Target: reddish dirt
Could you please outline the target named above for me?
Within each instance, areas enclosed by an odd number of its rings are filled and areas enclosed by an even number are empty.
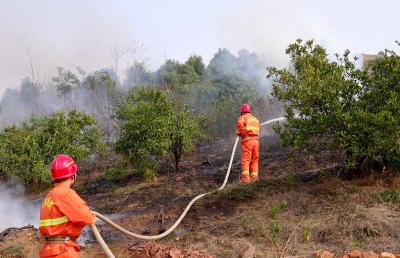
[[[195,251],[189,250],[181,250],[177,249],[174,245],[163,245],[153,242],[148,242],[132,249],[132,254],[131,258],[187,258],[212,258],[212,256],[210,255]]]
[[[336,257],[347,258],[400,258],[400,254],[395,254],[387,252],[376,253],[372,251],[365,251],[357,250],[347,251],[341,256],[342,255],[335,256],[335,254],[331,252],[323,250],[318,250],[320,251],[316,251],[313,255],[314,258],[332,258]]]

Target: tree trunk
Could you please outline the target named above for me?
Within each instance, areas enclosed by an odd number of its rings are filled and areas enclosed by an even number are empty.
[[[177,152],[174,153],[175,161],[175,172],[179,172],[179,166],[180,158],[180,154]]]

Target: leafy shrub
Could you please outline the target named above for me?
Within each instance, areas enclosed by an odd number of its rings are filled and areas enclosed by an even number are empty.
[[[25,185],[36,185],[43,183],[50,182],[49,164],[57,154],[62,153],[70,155],[78,162],[92,154],[102,150],[103,146],[100,141],[100,131],[94,118],[83,113],[79,113],[74,110],[66,114],[62,112],[54,114],[48,117],[39,117],[35,116],[19,125],[15,125],[5,128],[0,134],[0,172],[6,175],[15,177],[22,181]]]
[[[126,167],[120,166],[118,167],[114,167],[110,169],[109,169],[104,173],[104,177],[108,180],[115,180],[123,177],[128,175],[130,172],[128,168]]]
[[[192,150],[195,141],[205,137],[200,125],[202,120],[200,117],[192,115],[188,109],[177,105],[168,99],[164,92],[158,89],[152,88],[139,88],[129,93],[126,99],[118,108],[118,117],[121,122],[121,135],[116,144],[116,151],[124,155],[137,168],[138,174],[144,177],[150,177],[154,176],[156,167],[160,158],[173,154],[175,158],[176,171],[178,170],[181,157]]]
[[[385,160],[398,165],[398,155],[394,155],[400,150],[400,141],[398,141],[398,133],[400,129],[400,57],[394,51],[387,51],[382,55],[366,64],[365,69],[359,69],[350,57],[350,52],[346,51],[343,55],[336,55],[336,60],[331,59],[325,49],[320,45],[315,44],[312,40],[305,42],[298,40],[287,48],[286,52],[290,57],[293,65],[290,69],[268,68],[268,77],[275,81],[273,95],[279,99],[286,102],[286,111],[287,123],[284,128],[278,126],[274,127],[280,135],[284,143],[296,146],[306,146],[309,141],[317,138],[331,139],[332,143],[346,154],[349,168],[360,168],[364,160],[371,160],[374,156],[389,157]]]

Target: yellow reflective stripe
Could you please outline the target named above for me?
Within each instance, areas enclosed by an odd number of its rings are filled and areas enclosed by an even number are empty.
[[[247,119],[247,123],[253,123],[251,122],[255,123],[259,123],[260,122],[256,119],[257,118],[251,117]]]
[[[255,126],[247,126],[243,129],[246,130],[252,130],[259,131],[259,127]]]
[[[250,172],[250,175],[255,176],[259,175],[258,174],[258,172]]]
[[[63,217],[52,219],[48,219],[40,220],[40,222],[39,226],[42,227],[58,225],[68,222],[69,220],[67,216],[63,216]]]
[[[250,174],[249,171],[242,171],[242,175],[249,175]]]

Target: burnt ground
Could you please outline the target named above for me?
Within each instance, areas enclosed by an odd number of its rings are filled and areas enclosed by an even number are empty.
[[[342,171],[343,159],[339,152],[319,147],[317,153],[310,153],[304,150],[285,148],[281,148],[275,138],[262,138],[260,169],[261,182],[249,185],[238,184],[240,172],[239,151],[237,154],[227,189],[200,200],[194,205],[180,226],[169,236],[156,242],[167,245],[174,245],[179,248],[199,251],[217,257],[279,257],[283,253],[290,256],[308,257],[315,251],[321,249],[328,250],[338,253],[356,248],[368,250],[396,252],[400,250],[400,229],[399,204],[382,203],[377,197],[377,193],[392,187],[400,187],[400,179],[395,174],[387,172],[377,176],[369,176],[351,180],[343,180],[338,177]],[[227,168],[233,140],[228,143],[222,140],[217,142],[201,144],[193,155],[186,157],[179,173],[164,173],[154,179],[143,182],[129,176],[110,181],[100,178],[90,178],[78,187],[91,207],[104,214],[109,214],[117,223],[134,232],[151,235],[161,233],[172,225],[190,200],[198,194],[218,188],[222,182]],[[37,250],[39,243],[36,230],[28,230],[11,232],[0,240],[0,257],[12,257],[13,251],[24,253],[21,249],[31,246],[29,250]],[[107,225],[102,224],[99,228],[104,238],[117,257],[131,257],[138,246],[143,246],[143,241],[128,238]],[[104,257],[101,249],[89,239],[87,245],[81,253],[82,257]],[[303,171],[310,171],[311,177],[304,176]],[[34,257],[32,252],[27,256],[13,256],[16,257]]]

